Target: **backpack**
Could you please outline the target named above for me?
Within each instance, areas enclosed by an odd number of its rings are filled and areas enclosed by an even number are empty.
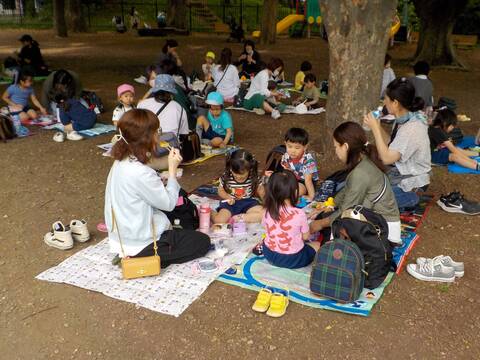
[[[341,239],[334,239],[321,246],[313,261],[310,279],[310,289],[314,294],[340,302],[349,303],[356,301],[359,297],[364,287],[364,269],[365,265],[363,256],[358,246],[354,243],[350,241]]]
[[[199,135],[195,131],[190,131],[189,134],[179,134],[179,140],[181,144],[181,154],[184,162],[189,162],[194,160],[203,156],[201,152],[201,144]]]
[[[332,233],[334,238],[340,238],[347,239],[358,245],[364,258],[366,275],[365,282],[365,287],[371,289],[378,287],[384,280],[388,273],[395,266],[393,262],[392,247],[388,239],[388,226],[386,221],[382,216],[362,206],[358,205],[344,211],[341,216],[334,221],[332,225]]]
[[[0,140],[4,142],[11,139],[15,138],[17,136],[15,130],[12,119],[11,120],[10,116],[4,114],[0,114]]]
[[[198,229],[199,225],[199,216],[197,207],[188,197],[188,193],[184,190],[180,188],[179,195],[179,200],[176,207],[170,212],[164,212],[167,217],[173,226],[175,219],[180,220],[180,226],[184,229],[190,230],[194,230]]]
[[[286,153],[286,149],[285,145],[278,145],[271,150],[267,156],[265,167],[264,171],[271,171],[275,172],[283,170],[283,166],[281,164],[282,158],[285,153]]]
[[[98,115],[98,113],[102,113],[105,111],[104,106],[102,101],[95,92],[85,90],[81,92],[80,97],[85,100],[89,107],[91,107]]]
[[[321,82],[320,87],[320,92],[326,95],[328,95],[329,88],[329,84],[328,80],[325,80]]]
[[[348,170],[339,170],[326,178],[318,187],[316,191],[314,200],[318,202],[322,202],[326,201],[330,197],[334,197],[345,185],[346,179],[348,175]]]
[[[233,106],[239,108],[243,107],[243,105],[244,99],[248,91],[248,88],[241,86],[237,95],[234,96],[234,101]]]

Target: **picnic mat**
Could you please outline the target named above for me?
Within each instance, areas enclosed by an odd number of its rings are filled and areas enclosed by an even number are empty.
[[[78,131],[78,133],[84,137],[90,138],[93,137],[113,132],[117,131],[114,125],[105,124],[101,123],[96,123],[94,127],[90,129],[86,130]],[[51,130],[64,131],[64,126],[60,123],[56,123],[48,126],[45,126],[44,129]]]
[[[285,109],[282,113],[283,114],[287,114],[308,115],[317,115],[322,113],[326,111],[325,108],[322,107],[315,109],[308,110],[306,113],[299,113],[295,110],[295,106],[287,105]],[[237,107],[231,106],[226,108],[226,110],[232,110],[250,112],[254,112],[254,110],[249,110],[242,107]]]
[[[109,253],[108,239],[84,249],[71,256],[58,265],[47,270],[38,275],[36,279],[52,282],[69,284],[82,288],[102,293],[107,296],[120,300],[130,302],[154,311],[178,317],[190,304],[198,298],[217,277],[232,265],[241,263],[250,252],[252,247],[261,240],[260,225],[249,226],[248,236],[215,238],[211,241],[222,241],[224,246],[228,251],[227,255],[216,260],[218,270],[211,272],[203,272],[198,267],[199,259],[183,264],[175,264],[161,270],[161,274],[156,277],[128,280],[122,280],[120,267],[111,264],[114,254]],[[213,208],[218,206],[218,201],[208,200]],[[197,203],[204,200],[198,197],[192,196],[192,200]],[[211,251],[205,256],[213,256]]]
[[[29,126],[36,126],[45,127],[53,124],[57,122],[56,116],[52,115],[41,115],[34,119],[29,119],[23,120],[20,122],[24,125]]]
[[[480,174],[480,171],[464,167],[458,164],[454,163],[449,163],[447,167],[448,167],[448,171],[451,173],[458,174]],[[472,158],[478,162],[480,162],[480,157],[474,157]]]
[[[200,163],[205,161],[213,157],[219,156],[220,155],[224,155],[228,153],[231,153],[236,150],[240,148],[239,147],[234,145],[230,145],[224,148],[213,148],[209,147],[209,148],[204,147],[203,146],[201,150],[204,156],[201,157],[196,159],[189,162],[184,162],[179,165],[181,166],[188,166]]]
[[[8,85],[13,83],[13,78],[4,76],[0,76],[0,85],[3,85],[8,84]],[[48,77],[46,76],[37,76],[33,78],[34,82],[42,81],[46,79]]]

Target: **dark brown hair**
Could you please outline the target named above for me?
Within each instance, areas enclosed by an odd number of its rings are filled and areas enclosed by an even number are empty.
[[[285,204],[286,200],[290,201],[291,206],[295,206],[298,201],[298,182],[293,172],[286,170],[281,170],[283,171],[273,173],[270,177],[268,181],[264,202],[264,206],[267,212],[274,221],[279,221],[281,217],[281,210],[286,208]]]
[[[112,149],[112,157],[116,160],[122,160],[131,155],[135,156],[141,163],[146,164],[150,158],[150,154],[155,151],[156,136],[159,126],[159,121],[153,112],[143,109],[133,109],[123,114],[117,125],[120,133],[125,140],[121,139],[116,142]]]
[[[341,145],[348,143],[348,152],[346,165],[348,173],[355,168],[361,160],[361,155],[364,154],[383,172],[387,171],[379,156],[376,147],[369,143],[365,132],[361,126],[357,123],[349,121],[341,124],[334,130],[333,135],[334,139]]]
[[[258,173],[258,162],[251,153],[243,149],[239,149],[227,155],[226,160],[225,170],[222,176],[223,188],[227,193],[231,192],[228,186],[228,181],[230,177],[233,177],[233,173],[240,174],[245,172],[249,172],[249,176],[248,179],[250,179],[252,184],[252,188],[255,194],[257,192],[258,182],[259,182]]]
[[[228,65],[232,63],[232,52],[230,48],[224,48],[221,53],[220,60],[220,67],[221,71],[225,71]]]
[[[283,71],[284,67],[284,64],[282,60],[278,58],[272,58],[268,64],[267,67],[269,70],[273,72],[275,70],[280,67],[281,67]]]

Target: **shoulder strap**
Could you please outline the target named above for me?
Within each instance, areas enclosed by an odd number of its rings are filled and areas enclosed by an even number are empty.
[[[183,114],[184,110],[182,106],[180,104],[181,110],[180,118],[179,123],[179,125],[177,131],[177,139],[179,139],[180,131],[181,128],[183,123],[182,118],[183,118]]]
[[[372,202],[374,204],[376,204],[382,198],[386,191],[387,187],[387,177],[384,173],[384,183],[381,191],[377,196]]]
[[[157,118],[158,116],[165,108],[170,102],[171,101],[164,103],[156,113]]]
[[[218,87],[218,86],[221,82],[225,76],[228,68],[230,65],[229,63],[224,70],[223,73],[223,74],[221,78],[217,84],[216,87]]]

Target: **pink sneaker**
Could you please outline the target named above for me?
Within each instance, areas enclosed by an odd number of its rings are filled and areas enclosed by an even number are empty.
[[[109,232],[108,231],[107,227],[105,223],[101,223],[97,224],[97,227],[96,227],[98,231],[105,233]]]

